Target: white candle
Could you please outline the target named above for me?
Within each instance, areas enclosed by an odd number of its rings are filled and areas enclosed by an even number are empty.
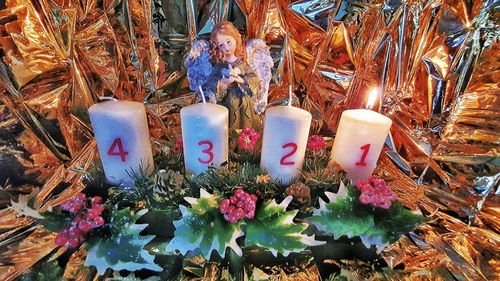
[[[228,109],[223,106],[211,103],[200,103],[184,107],[180,110],[185,165],[186,171],[191,173],[197,175],[207,170],[209,165],[213,165],[217,167],[228,160]]]
[[[294,107],[290,106],[278,106],[267,109],[265,113],[265,117],[263,139],[261,159],[261,168],[267,170],[271,177],[285,184],[290,184],[294,178],[298,177],[303,164],[307,143],[312,116],[308,111]]]
[[[365,109],[356,109],[352,110],[347,110],[342,113],[332,149],[331,160],[340,165],[342,169],[346,172],[351,180],[367,180],[372,174],[382,149],[392,123],[391,119],[374,111]]]
[[[154,165],[149,135],[148,124],[144,105],[138,102],[111,100],[92,105],[89,109],[89,115],[95,136],[105,175],[107,181],[113,184],[119,184],[131,186],[135,183],[131,173],[139,173],[141,167],[145,173],[151,174],[154,169]]]

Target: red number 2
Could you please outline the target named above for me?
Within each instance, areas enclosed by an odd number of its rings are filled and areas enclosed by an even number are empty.
[[[128,155],[128,152],[124,151],[124,149],[122,143],[121,138],[116,138],[111,145],[107,153],[107,155],[114,156],[120,156],[121,161],[124,162],[126,161],[126,157],[124,156]]]
[[[363,153],[361,158],[360,161],[355,163],[355,165],[362,166],[366,166],[367,163],[365,161],[370,148],[370,144],[366,144],[366,145],[360,147],[361,150],[363,150]]]
[[[209,155],[207,160],[204,160],[200,158],[198,158],[198,161],[203,164],[209,164],[213,162],[214,158],[213,152],[212,151],[213,147],[213,143],[210,141],[201,141],[197,144],[200,146],[204,145],[208,145],[208,148],[203,150],[202,149],[202,153]]]
[[[292,150],[281,158],[280,163],[280,165],[288,166],[293,165],[296,163],[293,161],[287,161],[287,158],[291,157],[297,150],[297,144],[293,143],[287,143],[282,146],[283,149],[285,149],[289,147],[292,147]]]

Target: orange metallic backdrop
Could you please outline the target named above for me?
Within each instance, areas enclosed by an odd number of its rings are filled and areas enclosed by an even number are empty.
[[[1,131],[18,122],[25,128],[12,137],[4,138],[3,159],[12,166],[16,164],[28,183],[11,189],[21,193],[36,187],[42,188],[38,196],[47,206],[60,203],[84,187],[80,179],[98,155],[86,109],[102,96],[142,101],[147,105],[151,137],[155,142],[155,149],[160,149],[163,141],[174,139],[179,133],[178,109],[192,100],[182,62],[193,39],[207,36],[215,22],[225,18],[233,21],[247,39],[259,37],[269,44],[275,64],[270,90],[270,101],[278,101],[288,95],[288,87],[292,84],[297,104],[313,113],[313,131],[328,136],[334,136],[339,115],[344,109],[364,107],[370,89],[376,87],[381,90],[375,108],[392,119],[391,138],[375,172],[391,181],[402,202],[408,207],[422,210],[431,220],[383,252],[384,259],[392,267],[402,264],[411,278],[491,280],[500,278],[499,261],[500,233],[498,188],[500,177],[500,137],[499,6],[498,1],[446,0],[414,0],[374,1],[350,0],[219,0],[205,1],[183,0],[7,0],[5,9],[0,12],[0,71]],[[16,276],[47,255],[55,255],[51,236],[27,219],[16,219],[12,211],[3,208],[0,212],[0,280]],[[52,194],[62,186],[66,187],[57,197]],[[79,261],[76,256],[69,261],[76,267]]]

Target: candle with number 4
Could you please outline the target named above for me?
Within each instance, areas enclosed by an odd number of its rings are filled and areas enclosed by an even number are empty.
[[[185,166],[187,172],[197,175],[207,170],[209,165],[217,167],[228,160],[228,109],[223,106],[211,103],[206,103],[204,99],[202,103],[194,104],[182,108],[180,112],[181,116],[182,135],[183,143]]]
[[[308,111],[291,106],[289,102],[289,106],[277,106],[267,109],[265,113],[265,117],[263,138],[261,160],[261,168],[267,170],[271,177],[285,184],[289,184],[294,178],[298,177],[303,164],[312,116]]]
[[[150,141],[146,114],[144,105],[142,103],[130,101],[119,101],[114,99],[112,100],[103,102],[92,105],[89,109],[89,114],[102,162],[105,175],[107,181],[113,184],[121,184],[129,186],[134,184],[133,174],[142,171],[149,174],[154,170],[154,166]]]
[[[367,109],[354,109],[352,110],[347,110],[342,113],[332,149],[331,161],[336,162],[348,175],[351,180],[367,180],[372,174],[386,139],[392,123],[391,119],[377,112]],[[377,91],[373,90],[370,95],[368,106],[370,109],[377,96]]]

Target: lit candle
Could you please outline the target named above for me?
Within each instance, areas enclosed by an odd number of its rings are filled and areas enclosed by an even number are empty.
[[[150,175],[154,169],[154,164],[153,160],[146,114],[144,105],[142,103],[130,101],[119,101],[114,99],[112,100],[103,102],[92,105],[89,109],[89,114],[92,126],[94,132],[106,179],[109,183],[130,186],[134,184],[133,174],[136,174],[142,171]]]
[[[261,168],[267,171],[271,177],[281,182],[286,185],[290,184],[294,178],[298,177],[303,164],[312,116],[308,111],[295,107],[291,106],[291,88],[288,106],[277,106],[267,109],[265,113],[265,117],[261,159]]]
[[[186,171],[191,173],[197,175],[207,170],[209,165],[217,167],[228,160],[228,109],[223,106],[211,103],[206,103],[203,92],[199,89],[204,103],[193,104],[183,108],[180,110],[185,167]]]
[[[367,180],[372,174],[386,139],[392,123],[391,119],[374,111],[367,109],[354,109],[352,110],[347,110],[342,113],[332,149],[331,162],[336,162],[348,175],[351,180]],[[368,105],[370,109],[377,96],[377,91],[375,88],[370,95]]]

